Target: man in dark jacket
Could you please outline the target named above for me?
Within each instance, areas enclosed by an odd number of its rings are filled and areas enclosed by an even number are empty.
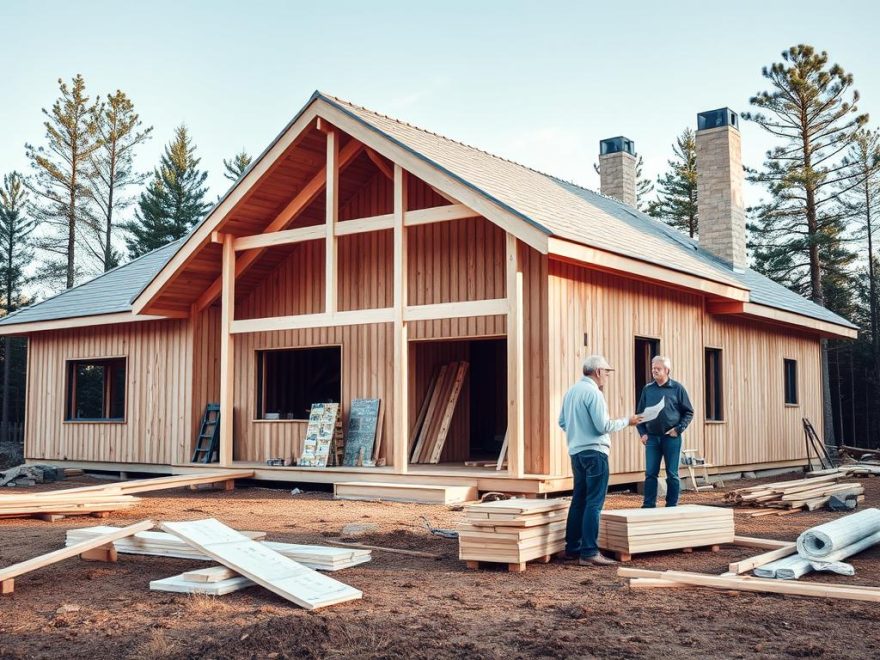
[[[654,380],[643,388],[636,410],[637,415],[643,413],[645,409],[664,401],[664,405],[655,419],[641,423],[637,426],[641,441],[646,448],[646,472],[643,508],[654,508],[656,504],[661,458],[665,464],[667,489],[666,496],[666,507],[677,506],[680,490],[679,467],[683,433],[693,418],[694,411],[687,392],[683,386],[670,378],[671,362],[667,357],[657,356],[652,359],[652,375]]]

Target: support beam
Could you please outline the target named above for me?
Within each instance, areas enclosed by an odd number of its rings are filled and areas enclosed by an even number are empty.
[[[407,201],[406,192],[406,174],[400,165],[394,164],[393,204],[394,226],[393,247],[394,356],[393,409],[392,459],[395,472],[404,475],[408,469],[409,412],[408,390],[409,372],[408,358],[409,354],[407,321],[404,312],[408,299],[406,270],[407,266],[407,247],[405,217]]]
[[[393,166],[388,163],[384,158],[372,149],[366,148],[367,155],[385,177],[393,181],[394,175],[393,170]]]
[[[337,243],[335,232],[338,216],[339,194],[339,134],[333,130],[326,130],[326,141],[327,157],[326,164],[326,205],[325,238],[326,242],[325,263],[325,313],[332,314],[337,310]]]
[[[508,314],[510,302],[506,297],[501,299],[491,299],[413,306],[405,306],[403,317],[405,321],[433,320],[497,315]]]
[[[287,227],[324,189],[326,180],[326,168],[322,168],[301,190],[291,201],[265,228],[265,233],[278,231]],[[196,308],[199,312],[212,304],[220,294],[222,284],[220,276],[214,282],[202,295],[196,303]],[[339,153],[338,164],[339,172],[361,152],[363,145],[352,139]],[[237,264],[235,276],[240,278],[262,254],[262,249],[244,254]]]
[[[392,213],[384,215],[348,220],[337,223],[335,229],[335,236],[340,236],[393,229],[394,223],[394,217]]]
[[[475,217],[479,217],[480,214],[461,204],[449,204],[451,205],[440,206],[406,212],[404,219],[404,224],[408,227],[462,219]]]
[[[236,252],[259,248],[264,248],[321,239],[326,236],[325,226],[319,225],[254,235],[236,238],[234,242],[234,248]]]
[[[233,321],[231,328],[231,334],[238,334],[312,328],[331,327],[349,325],[356,325],[393,322],[394,318],[393,308],[378,308],[376,309],[365,309],[337,312],[333,314],[320,313],[252,319]]]
[[[508,471],[510,476],[518,478],[524,476],[524,383],[523,314],[523,276],[519,256],[519,248],[517,239],[512,233],[506,233],[506,284],[508,308],[507,315],[507,335],[508,379],[507,383],[508,415]]]
[[[234,339],[231,332],[234,317],[236,255],[234,249],[234,236],[226,235],[222,247],[222,269],[221,324],[220,385],[219,464],[224,467],[231,466],[233,458],[234,371]]]

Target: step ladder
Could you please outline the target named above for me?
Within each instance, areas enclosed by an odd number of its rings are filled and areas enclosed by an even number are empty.
[[[196,463],[208,463],[219,462],[219,432],[220,404],[210,403],[206,405],[191,462]]]
[[[681,466],[686,467],[693,489],[698,492],[706,490],[712,490],[719,484],[722,488],[725,482],[718,476],[715,483],[710,482],[708,468],[715,467],[711,464],[706,462],[697,449],[686,449],[682,451]],[[702,469],[702,477],[703,483],[698,486],[696,469]]]

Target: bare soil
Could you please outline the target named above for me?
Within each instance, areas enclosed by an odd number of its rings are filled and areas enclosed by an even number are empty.
[[[115,565],[70,559],[17,578],[15,594],[0,598],[0,658],[453,658],[714,657],[780,657],[867,658],[880,656],[880,605],[873,603],[690,588],[631,590],[612,568],[589,568],[563,561],[530,565],[525,573],[508,573],[503,568],[471,571],[457,557],[457,542],[429,535],[419,517],[426,516],[434,527],[453,528],[464,514],[445,506],[335,501],[326,493],[310,492],[293,495],[287,490],[241,486],[232,492],[175,490],[144,494],[140,506],[104,520],[71,517],[53,524],[34,520],[0,520],[0,567],[62,547],[66,529],[97,524],[124,525],[140,519],[180,520],[215,517],[236,528],[269,531],[271,539],[299,543],[322,543],[337,537],[345,523],[374,523],[379,531],[356,540],[369,544],[426,551],[438,555],[438,560],[373,551],[373,561],[332,575],[364,591],[364,599],[309,613],[258,587],[215,598],[148,591],[148,582],[206,564],[189,560],[123,555]],[[635,556],[629,566],[655,569],[675,569],[721,574],[729,563],[763,551],[724,545],[719,552],[666,552]],[[844,514],[825,512],[751,518],[748,511],[736,510],[737,533],[793,541],[802,530]],[[855,558],[856,576],[811,575],[805,581],[880,586],[880,546]],[[722,504],[722,490],[683,496],[684,503]],[[864,479],[867,506],[880,506],[880,478]],[[638,495],[619,494],[608,496],[608,508],[638,506]],[[40,488],[70,487],[72,481]]]

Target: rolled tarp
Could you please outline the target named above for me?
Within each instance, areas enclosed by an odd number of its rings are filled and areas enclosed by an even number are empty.
[[[851,575],[855,573],[847,564],[839,565],[842,560],[859,553],[876,544],[880,543],[880,530],[846,547],[828,554],[822,560],[813,560],[796,555],[786,558],[793,560],[773,568],[774,576],[765,575],[761,577],[775,577],[779,579],[796,579],[814,570],[831,571],[846,575]],[[769,564],[761,568],[769,569],[773,564]],[[757,568],[755,574],[758,575]]]
[[[798,555],[794,554],[756,568],[752,571],[756,577],[767,578],[775,578],[779,577],[778,573],[780,570],[791,569],[799,570],[802,563],[809,567],[809,563]],[[812,569],[808,568],[807,572]]]
[[[880,509],[870,508],[840,518],[834,521],[811,528],[802,533],[797,540],[798,555],[806,559],[821,561],[835,561],[829,559],[829,555],[880,532]]]

